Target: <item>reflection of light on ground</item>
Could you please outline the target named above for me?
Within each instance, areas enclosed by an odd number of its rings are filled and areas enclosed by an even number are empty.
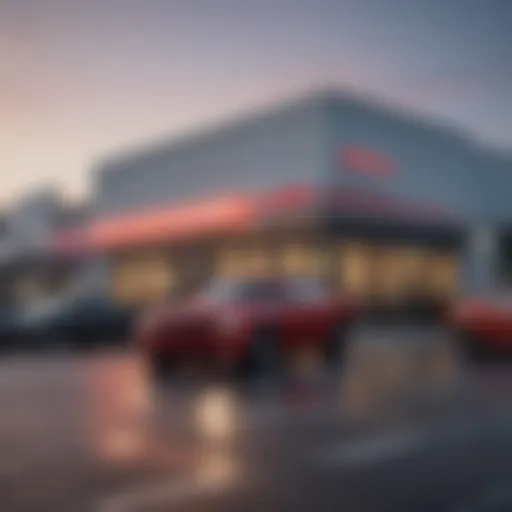
[[[150,404],[150,397],[151,395],[148,387],[144,382],[140,382],[137,378],[132,380],[128,380],[125,388],[121,390],[120,402],[128,409],[137,414],[144,415],[149,412]]]
[[[235,401],[233,396],[225,390],[213,390],[206,393],[200,397],[197,404],[195,420],[200,433],[209,438],[217,440],[223,440],[230,439],[235,432],[237,420],[237,414]]]
[[[114,430],[109,433],[105,433],[103,441],[100,445],[100,453],[103,459],[111,461],[124,461],[136,459],[138,457],[144,452],[145,446],[144,440],[140,432],[132,430],[123,430]]]
[[[148,386],[140,367],[135,361],[127,359],[93,361],[87,369],[85,376],[85,402],[87,406],[85,419],[89,438],[94,452],[101,460],[125,462],[139,458],[146,453],[149,435],[148,428],[150,416],[150,392]]]
[[[213,486],[219,488],[231,485],[235,480],[238,473],[235,462],[227,450],[218,450],[206,453],[202,460],[198,469],[198,479],[209,486]]]

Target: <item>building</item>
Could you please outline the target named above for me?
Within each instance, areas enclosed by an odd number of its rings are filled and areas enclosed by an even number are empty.
[[[0,239],[0,264],[1,302],[3,306],[13,307],[23,307],[59,294],[74,280],[78,268],[81,264],[81,258],[56,250],[55,238],[61,229],[76,229],[87,220],[87,211],[82,207],[65,205],[57,190],[49,187],[37,190],[21,198],[4,214],[2,231]]]
[[[510,160],[478,148],[471,138],[455,129],[336,92],[325,92],[293,101],[179,140],[152,145],[106,160],[96,169],[93,193],[93,219],[87,230],[75,237],[99,258],[105,258],[109,291],[116,299],[140,303],[160,301],[170,293],[179,295],[202,284],[212,277],[267,270],[320,274],[338,291],[366,297],[373,293],[388,298],[399,296],[412,286],[433,297],[446,299],[461,289],[490,287],[501,264],[500,233],[512,218],[512,207],[505,195],[512,177]]]

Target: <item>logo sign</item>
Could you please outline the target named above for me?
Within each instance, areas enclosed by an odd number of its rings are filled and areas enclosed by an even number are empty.
[[[397,171],[397,166],[395,162],[386,156],[377,151],[360,146],[350,146],[342,149],[339,156],[339,164],[342,169],[347,171],[366,174],[381,177],[389,177]]]

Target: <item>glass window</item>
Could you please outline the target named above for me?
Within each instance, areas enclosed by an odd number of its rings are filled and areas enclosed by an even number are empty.
[[[285,298],[285,290],[283,286],[279,281],[270,279],[255,279],[253,280],[222,280],[214,282],[211,286],[206,288],[200,295],[201,298],[217,302],[225,302],[229,301],[244,302],[264,302],[268,301],[281,300]]]
[[[375,280],[374,286],[377,288],[378,295],[388,300],[394,300],[398,299],[404,288],[404,266],[403,253],[399,250],[388,247],[383,247],[379,252],[375,260],[376,270],[374,274]]]
[[[324,299],[327,295],[326,289],[317,279],[305,277],[306,278],[300,278],[292,279],[288,284],[289,297],[293,300],[312,302]]]
[[[341,283],[342,289],[351,295],[360,296],[366,296],[370,291],[372,271],[372,255],[370,246],[360,243],[346,243],[341,248]]]
[[[255,275],[271,271],[273,265],[272,256],[269,251],[262,249],[235,249],[224,251],[219,255],[217,269],[217,275],[229,277],[242,277],[250,275]]]
[[[434,296],[454,296],[458,288],[459,274],[459,261],[455,256],[451,255],[436,254],[430,256],[428,270],[427,274],[428,278],[428,289]]]
[[[163,257],[148,257],[129,260],[115,264],[113,270],[112,282],[113,294],[115,298],[123,302],[138,303],[146,303],[157,302],[165,299],[168,295],[170,290],[175,284],[175,275],[168,261]]]
[[[283,251],[282,262],[285,272],[289,275],[305,274],[320,275],[325,271],[327,264],[327,254],[313,247],[298,245],[288,247]]]
[[[245,301],[254,302],[280,300],[284,299],[286,295],[283,287],[280,282],[269,280],[263,280],[261,281],[248,282],[240,285],[238,289],[238,295],[241,301]]]

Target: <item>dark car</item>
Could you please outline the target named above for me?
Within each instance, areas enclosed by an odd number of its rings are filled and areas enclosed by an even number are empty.
[[[90,346],[104,343],[121,342],[126,338],[130,330],[135,313],[130,309],[119,305],[104,297],[93,297],[88,296],[57,300],[26,311],[20,315],[18,323],[18,338],[22,339],[32,347],[40,347],[56,345],[63,346]]]
[[[180,307],[171,304],[149,312],[143,317],[135,330],[135,344],[147,360],[153,373],[158,377],[166,373],[170,364],[179,358],[200,358],[218,362],[224,367],[240,370],[243,375],[265,372],[276,365],[286,353],[300,351],[321,351],[330,362],[338,359],[343,349],[345,331],[355,317],[356,309],[348,300],[333,296],[314,279],[264,278],[259,277],[217,282]]]
[[[461,299],[452,307],[448,317],[449,324],[457,333],[464,353],[471,358],[478,358],[485,355],[498,354],[508,355],[512,354],[512,293],[496,293]]]
[[[0,351],[4,352],[13,350],[16,347],[17,337],[19,333],[16,310],[10,309],[2,309],[0,312]]]

